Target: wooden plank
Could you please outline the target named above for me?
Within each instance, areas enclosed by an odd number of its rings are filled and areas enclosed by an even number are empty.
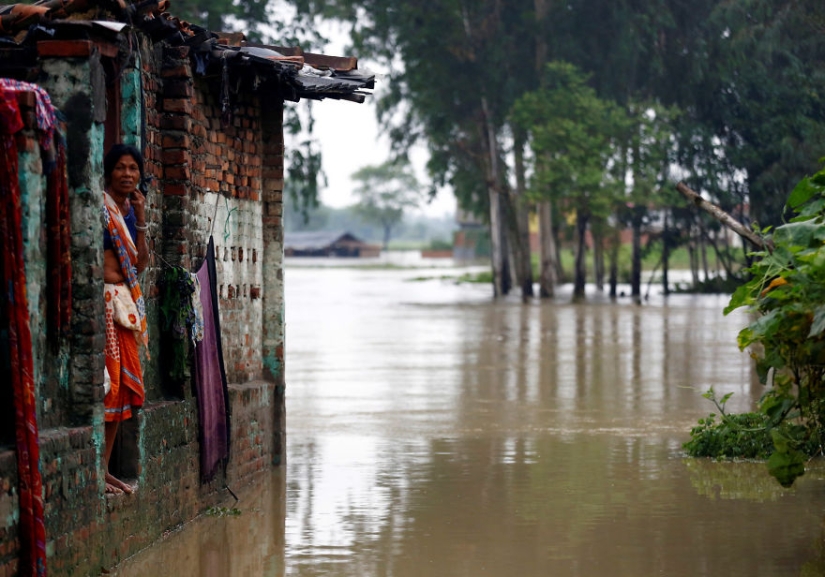
[[[294,47],[277,46],[273,45],[258,44],[246,42],[242,45],[247,46],[263,48],[274,50],[286,56],[301,56],[305,54],[302,48],[298,46]]]
[[[306,63],[311,66],[321,69],[330,69],[342,72],[347,72],[357,69],[357,58],[353,57],[332,56],[306,52],[304,55]]]
[[[87,40],[47,40],[37,42],[37,47],[38,55],[45,58],[52,57],[62,58],[79,57],[89,57],[92,53],[93,49],[96,48],[102,56],[113,58],[117,57],[119,50],[118,46],[112,43]]]
[[[90,57],[94,44],[89,40],[48,40],[37,42],[37,49],[39,57]]]
[[[218,43],[228,46],[236,47],[240,47],[244,45],[245,37],[244,32],[217,32],[218,36]]]

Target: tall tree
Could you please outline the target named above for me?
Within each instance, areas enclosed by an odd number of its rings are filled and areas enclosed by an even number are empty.
[[[359,201],[355,207],[356,211],[364,220],[379,224],[383,231],[383,248],[387,251],[393,228],[402,220],[405,210],[418,206],[421,199],[420,185],[408,164],[397,162],[386,162],[377,166],[367,166],[360,169],[352,175],[352,179],[357,183],[354,192]]]
[[[538,196],[549,190],[566,206],[575,212],[575,237],[576,245],[574,297],[583,297],[585,289],[585,241],[588,224],[593,217],[603,219],[608,216],[619,185],[610,178],[610,165],[615,163],[617,151],[615,143],[624,121],[621,109],[611,102],[600,99],[586,83],[586,77],[569,63],[555,62],[547,65],[545,84],[540,90],[523,95],[513,108],[514,122],[528,132],[536,163],[534,177],[536,182],[533,189]]]
[[[519,261],[517,219],[506,216],[515,196],[510,184],[520,179],[508,145],[518,146],[517,134],[507,125],[508,109],[521,94],[535,89],[539,78],[535,68],[552,59],[570,62],[590,76],[589,84],[599,98],[616,102],[628,112],[644,109],[635,106],[678,105],[683,112],[676,126],[680,164],[694,188],[711,194],[722,207],[744,216],[748,203],[752,214],[764,224],[781,218],[783,201],[789,185],[815,168],[814,162],[825,147],[825,72],[825,4],[816,0],[692,0],[659,0],[641,3],[635,0],[512,0],[445,0],[396,2],[392,0],[294,0],[303,13],[326,13],[350,21],[357,54],[382,57],[392,70],[379,109],[389,126],[397,152],[402,153],[414,142],[423,138],[432,152],[429,167],[437,184],[451,184],[463,208],[488,216],[497,256],[493,262],[496,295],[505,290],[505,256],[510,253]],[[632,132],[623,144],[629,171],[643,181],[642,149],[633,154]],[[541,294],[549,293],[549,268],[551,250],[542,251]],[[541,223],[553,222],[551,204],[538,207]],[[640,207],[634,216],[638,225],[646,217]],[[684,219],[675,219],[674,226],[686,226]]]
[[[532,49],[523,14],[533,0],[517,0],[505,3],[501,0],[412,0],[401,3],[390,0],[335,0],[322,5],[307,5],[308,9],[319,9],[350,21],[356,53],[384,61],[391,71],[379,104],[379,119],[388,124],[395,151],[401,155],[420,139],[426,142],[431,158],[428,167],[436,185],[450,184],[462,208],[485,216],[490,226],[494,295],[506,293],[505,260],[509,253],[522,262],[515,269],[525,271],[523,260],[529,261],[529,247],[522,244],[523,234],[511,234],[510,229],[524,220],[507,216],[515,213],[505,143],[507,113],[514,99],[524,91],[525,83],[536,83],[532,68]],[[533,288],[530,282],[524,284],[524,290]]]
[[[675,145],[672,133],[672,124],[678,113],[675,109],[667,109],[655,103],[631,102],[628,106],[631,112],[627,126],[627,138],[630,145],[632,186],[629,195],[623,198],[630,203],[625,213],[632,230],[631,283],[631,296],[639,303],[641,299],[641,281],[642,265],[641,242],[643,225],[650,220],[650,209],[662,210],[664,206],[663,199],[674,197],[664,195],[664,189],[675,184],[668,181],[668,169]]]
[[[685,112],[683,132],[683,165],[702,166],[706,169],[693,174],[695,187],[717,196],[718,203],[728,210],[747,199],[752,217],[764,226],[782,221],[784,200],[796,181],[815,170],[825,147],[825,6],[814,0],[733,0],[726,2],[700,0],[690,6],[682,5],[680,26],[664,41],[668,76],[680,81],[662,84],[656,88],[664,100],[677,102]],[[728,189],[739,194],[729,196]]]

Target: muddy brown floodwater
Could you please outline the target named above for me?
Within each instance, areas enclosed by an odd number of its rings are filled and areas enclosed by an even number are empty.
[[[573,305],[566,293],[551,303],[522,304],[515,297],[492,303],[489,286],[460,285],[436,278],[450,271],[288,267],[286,271],[287,325],[287,463],[240,493],[239,516],[205,517],[124,564],[116,572],[122,576],[216,576],[479,577],[815,576],[825,574],[825,467],[816,461],[791,490],[782,489],[759,463],[718,463],[684,458],[682,446],[692,425],[714,407],[700,395],[712,385],[720,395],[731,391],[730,411],[750,410],[763,389],[754,379],[749,358],[736,348],[736,334],[746,319],[743,314],[722,315],[726,296],[653,296],[643,307],[590,294],[587,304]]]

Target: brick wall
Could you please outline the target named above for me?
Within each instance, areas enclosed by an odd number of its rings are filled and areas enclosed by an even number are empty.
[[[193,80],[186,47],[168,47],[164,53],[162,73],[163,87],[159,102],[159,130],[150,135],[149,144],[153,154],[162,159],[164,207],[164,259],[189,268],[200,265],[212,230],[216,248],[219,298],[225,365],[229,382],[242,383],[262,378],[261,332],[265,322],[263,311],[263,256],[264,252],[262,211],[264,151],[264,140],[278,139],[282,142],[280,115],[277,122],[265,122],[259,98],[253,95],[240,95],[231,106],[231,118],[223,114],[218,88],[202,80]],[[283,187],[282,180],[277,190],[270,191],[280,206]],[[283,256],[276,254],[273,261],[280,268]],[[279,163],[283,163],[283,150],[281,146]]]
[[[133,469],[140,485],[136,495],[108,498],[103,495],[103,395],[102,236],[100,226],[105,107],[105,69],[97,52],[86,58],[44,59],[40,81],[65,115],[69,157],[74,303],[71,335],[52,352],[41,339],[35,341],[42,467],[45,492],[49,565],[52,574],[90,575],[131,555],[227,496],[225,485],[239,486],[280,460],[284,437],[282,215],[283,163],[282,105],[248,91],[232,96],[229,106],[222,103],[220,82],[193,78],[187,48],[154,46],[144,37],[122,74],[122,140],[144,149],[147,173],[156,178],[147,197],[150,248],[158,254],[140,280],[148,305],[151,361],[143,363],[148,402],[126,429],[135,442]],[[207,485],[200,482],[196,400],[189,388],[172,392],[159,366],[157,280],[166,262],[194,271],[202,262],[211,231],[216,245],[220,316],[232,414],[231,455],[228,470]],[[43,240],[38,236],[43,200],[42,168],[31,130],[23,137],[32,140],[22,157],[29,210],[27,256],[33,310],[45,309],[45,296],[36,289],[45,276]],[[17,554],[16,462],[9,445],[0,449],[0,576],[14,573]]]

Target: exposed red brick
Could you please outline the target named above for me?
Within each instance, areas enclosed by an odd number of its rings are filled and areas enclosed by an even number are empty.
[[[160,127],[167,130],[179,130],[188,132],[192,130],[192,119],[184,116],[161,115]]]
[[[172,180],[189,180],[190,176],[190,171],[188,166],[184,165],[185,166],[167,166],[164,170],[165,178]]]
[[[281,179],[273,178],[265,178],[263,184],[263,188],[271,190],[283,190],[284,186],[284,182],[282,178]]]
[[[163,103],[164,112],[169,112],[180,113],[190,115],[192,112],[193,106],[191,100],[180,98],[166,98]]]
[[[266,179],[283,179],[283,170],[278,168],[269,167],[262,169],[262,176]]]
[[[165,182],[163,187],[163,191],[164,195],[169,196],[188,196],[190,189],[190,184],[187,182],[181,182],[177,183],[169,182]]]
[[[189,151],[182,149],[166,149],[163,151],[162,158],[164,164],[171,165],[176,165],[188,163],[190,158],[190,154]]]
[[[164,52],[167,57],[175,59],[184,59],[188,57],[190,52],[190,46],[166,46]]]
[[[178,64],[180,65],[171,66],[164,69],[161,73],[162,78],[188,78],[192,76],[190,66],[187,64]]]
[[[181,133],[168,132],[164,134],[162,141],[162,148],[167,149],[183,148],[185,149],[190,148],[191,144],[189,134]]]
[[[194,92],[193,86],[186,79],[172,79],[164,84],[164,95],[167,97],[190,98],[193,96]]]

